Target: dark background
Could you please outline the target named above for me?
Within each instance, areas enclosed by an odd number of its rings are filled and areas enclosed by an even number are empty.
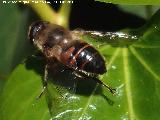
[[[71,29],[78,28],[82,28],[87,30],[91,30],[110,31],[115,31],[124,28],[136,28],[142,26],[145,22],[145,20],[132,14],[126,13],[120,10],[116,5],[103,3],[101,2],[97,2],[93,0],[87,0],[83,1],[78,0],[74,0],[74,2],[72,5],[72,7],[70,19],[70,27]],[[51,4],[54,9],[58,10],[60,4],[54,3],[53,0],[50,0]]]

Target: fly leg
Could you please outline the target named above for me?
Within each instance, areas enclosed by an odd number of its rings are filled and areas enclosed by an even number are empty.
[[[43,80],[44,78],[43,83],[43,88],[41,92],[37,98],[37,99],[41,98],[41,97],[45,91],[47,87],[48,77],[48,69],[49,65],[47,63],[45,66],[44,72],[44,76]]]
[[[79,78],[84,78],[84,76],[80,75],[78,72],[74,71],[73,70],[72,74]]]
[[[109,91],[110,92],[114,95],[115,93],[116,95],[116,89],[113,88],[106,84],[100,80],[96,78],[94,78],[95,81],[100,84],[106,87]]]
[[[109,91],[110,92],[114,95],[115,93],[116,95],[116,89],[113,88],[106,84],[100,80],[98,79],[96,75],[92,74],[83,73],[82,71],[77,72],[76,70],[75,72],[73,72],[74,75],[80,78],[86,78],[84,79],[88,78],[92,78],[93,80],[107,88]]]

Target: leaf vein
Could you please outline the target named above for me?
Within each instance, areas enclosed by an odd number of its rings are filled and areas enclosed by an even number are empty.
[[[124,48],[122,54],[123,52],[123,60],[124,70],[124,74],[125,88],[127,98],[128,108],[129,112],[128,110],[129,114],[129,118],[132,120],[136,120],[134,119],[138,120],[134,112],[133,108],[132,93],[131,88],[130,77],[129,70],[128,65],[129,67],[128,58],[128,48]]]
[[[156,72],[148,65],[140,54],[132,47],[130,47],[130,49],[132,53],[137,59],[146,69],[146,71],[147,69],[149,73],[150,72],[152,76],[158,80],[159,82],[160,80],[160,75],[159,77],[157,73],[156,75]]]

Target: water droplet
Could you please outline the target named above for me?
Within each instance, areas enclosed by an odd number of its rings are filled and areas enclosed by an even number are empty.
[[[52,116],[50,119],[51,120],[53,120]]]
[[[84,114],[83,116],[78,119],[80,120],[91,120],[92,118],[92,117],[85,113]]]
[[[125,113],[125,114],[121,116],[121,120],[129,120],[128,116],[128,112]]]
[[[157,26],[154,26],[155,29],[157,29]]]
[[[111,67],[112,69],[116,69],[116,66],[112,65]]]
[[[63,116],[71,112],[75,113],[78,112],[82,111],[82,108],[78,108],[80,109],[75,109],[71,110],[69,109],[62,112],[61,112],[54,117],[54,119],[59,119],[63,118]]]
[[[120,108],[121,106],[119,103],[118,107]]]
[[[118,86],[117,91],[117,96],[120,97],[123,95],[123,89],[122,89],[124,86],[124,84],[120,84],[122,85]]]
[[[96,110],[96,106],[94,105],[89,105],[89,108],[93,109],[91,110]]]
[[[73,96],[69,96],[68,99],[69,101],[80,100],[80,98],[76,96],[72,95]]]

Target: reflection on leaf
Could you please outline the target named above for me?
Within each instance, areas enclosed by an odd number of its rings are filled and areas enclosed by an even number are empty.
[[[99,48],[100,53],[104,55],[108,72],[100,77],[100,79],[114,88],[117,88],[118,94],[114,96],[107,91],[104,87],[98,84],[92,78],[78,78],[74,75],[72,70],[68,69],[60,64],[51,71],[50,72],[47,90],[40,100],[36,101],[36,99],[42,88],[42,78],[44,70],[45,60],[34,57],[28,59],[17,67],[9,78],[5,86],[0,99],[2,102],[0,109],[0,117],[4,120],[17,119],[21,120],[36,119],[42,119],[46,120],[52,118],[64,120],[77,119],[84,119],[102,120],[111,119],[118,120],[122,119],[137,120],[158,120],[160,111],[160,75],[159,77],[160,69],[160,51],[159,53],[160,45],[160,19],[160,11],[158,11],[148,23],[143,28],[135,30],[135,33],[139,35],[139,39],[130,45],[113,46],[109,44]],[[92,42],[90,38],[86,38],[86,41]],[[98,45],[98,41],[93,44]],[[129,34],[131,30],[127,30]]]

